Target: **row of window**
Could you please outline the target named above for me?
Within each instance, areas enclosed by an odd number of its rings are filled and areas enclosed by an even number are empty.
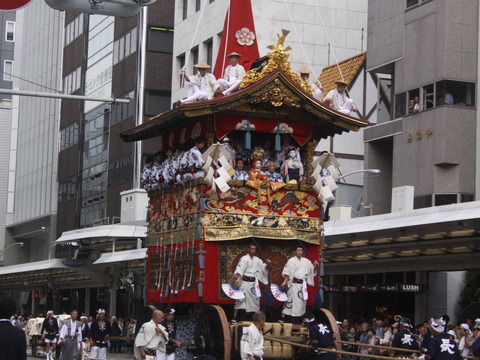
[[[114,42],[113,51],[113,65],[118,63],[132,54],[136,52],[137,44],[137,28],[135,27]]]
[[[464,107],[475,107],[475,84],[471,83],[447,80],[443,80],[435,83],[426,85],[420,88],[416,88],[403,93],[395,95],[395,112],[394,117],[397,118],[407,115],[413,114],[436,107],[446,105]]]
[[[58,198],[58,203],[60,203],[68,201],[75,199],[76,191],[76,177],[74,176],[72,177],[62,181],[59,183]]]
[[[79,122],[75,122],[60,130],[60,151],[61,151],[70,147],[77,143],[78,143],[79,129]]]
[[[183,0],[182,7],[182,19],[184,20],[187,18],[188,14],[188,5],[191,0]],[[195,12],[201,11],[200,10],[204,1],[208,1],[206,0],[193,0],[194,2],[195,8]],[[207,0],[210,2],[208,3],[212,3],[215,1],[213,0]]]
[[[64,93],[67,94],[71,94],[80,89],[81,87],[81,67],[78,67],[73,71],[65,76],[64,79]]]
[[[209,38],[203,42],[202,47],[203,45],[202,57],[202,61],[206,61],[206,63],[212,66],[213,56],[213,38]],[[199,47],[197,46],[192,48],[190,52],[190,57],[192,60],[192,74],[197,74],[197,69],[193,66],[199,62]],[[177,57],[177,62],[178,70],[185,66],[185,52]],[[179,75],[180,87],[182,83],[183,76]],[[221,39],[221,33],[217,36],[219,37],[219,43]]]
[[[136,107],[135,101],[134,92],[132,91],[127,94],[119,98],[122,99],[128,99],[131,101],[128,103],[116,103],[111,106],[111,126],[112,126],[126,120],[127,119],[133,117],[135,113],[135,105]]]
[[[3,80],[6,81],[12,81],[13,69],[13,61],[9,60],[4,60],[3,69]]]
[[[15,40],[15,22],[11,21],[6,21],[5,42],[14,42]]]
[[[414,198],[414,209],[417,209],[430,207],[461,203],[474,201],[474,196],[471,194],[467,194],[451,193],[449,194],[434,194],[430,195],[418,196]]]
[[[79,36],[83,33],[84,19],[84,18],[83,14],[81,14],[76,17],[69,23],[65,26],[65,47],[69,44]]]

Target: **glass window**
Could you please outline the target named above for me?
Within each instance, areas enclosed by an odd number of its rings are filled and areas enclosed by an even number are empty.
[[[129,31],[125,36],[124,41],[125,39],[125,57],[127,57],[132,53],[131,48],[131,34]]]
[[[423,195],[425,196],[420,196],[414,197],[414,209],[417,209],[431,207],[432,205],[432,196],[430,195]]]
[[[444,80],[446,81],[440,81],[436,83],[436,106],[444,105],[467,106],[475,106],[475,83],[469,83],[463,82]]]
[[[3,80],[8,81],[12,81],[13,69],[13,61],[9,60],[5,60],[4,62],[3,79]]]
[[[414,114],[420,112],[421,108],[421,106],[419,94],[419,89],[414,89],[409,91],[408,92],[408,114]]]
[[[145,99],[146,104],[145,109],[145,115],[151,116],[159,114],[170,109],[170,93],[161,91],[148,91],[147,89]]]
[[[435,106],[434,102],[435,100],[434,91],[434,87],[433,83],[423,87],[422,90],[422,101],[423,107],[421,108],[425,110],[433,108]]]
[[[434,206],[439,206],[443,205],[454,204],[458,202],[458,195],[456,194],[434,194],[435,202]]]
[[[185,54],[180,54],[182,55],[177,56],[177,61],[178,71],[184,67],[185,65]],[[181,88],[182,84],[182,75],[179,75],[179,85]]]
[[[406,3],[406,7],[408,8],[418,5],[419,1],[420,0],[407,0]]]
[[[159,52],[169,54],[173,54],[173,29],[157,27],[150,27],[149,30],[147,48],[148,51]]]
[[[201,0],[195,0],[196,2],[195,8],[196,10],[194,11],[198,12],[201,8]]]
[[[212,64],[213,58],[213,39],[211,38],[204,42],[205,51],[206,55],[206,60],[208,64]]]
[[[462,204],[464,202],[469,202],[474,201],[474,195],[470,194],[461,194],[461,200]]]
[[[136,27],[131,30],[131,47],[130,45],[131,51],[132,53],[136,51],[137,43],[137,29]]]
[[[10,42],[14,42],[15,40],[15,22],[11,21],[7,21],[6,24],[6,30],[5,37],[5,41]]]
[[[400,93],[402,94],[397,94],[395,97],[395,118],[399,118],[406,115],[407,108],[406,97],[406,93]]]
[[[193,60],[192,68],[192,74],[196,74],[197,72],[197,70],[193,65],[197,64],[199,61],[199,53],[198,46],[191,50],[191,56]]]
[[[188,14],[188,0],[183,0],[182,15],[182,19],[185,20],[187,18]]]

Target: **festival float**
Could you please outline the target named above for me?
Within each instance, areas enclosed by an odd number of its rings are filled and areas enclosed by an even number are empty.
[[[322,277],[323,214],[327,203],[333,200],[332,192],[338,172],[338,165],[332,153],[315,157],[314,152],[319,140],[348,131],[356,131],[367,125],[366,121],[337,112],[314,98],[312,87],[291,69],[288,59],[291,48],[286,46],[288,30],[281,30],[276,44],[270,44],[267,56],[260,58],[256,44],[253,20],[249,28],[243,26],[244,16],[226,20],[225,24],[242,30],[226,32],[221,44],[215,72],[221,74],[224,67],[224,54],[235,52],[242,54],[240,64],[249,70],[244,77],[239,90],[226,96],[185,104],[151,118],[148,122],[120,134],[124,141],[131,142],[155,138],[161,151],[201,136],[207,140],[206,150],[202,155],[204,176],[184,182],[170,184],[149,192],[148,225],[148,255],[146,275],[146,302],[156,304],[195,303],[212,304],[197,325],[197,332],[208,332],[214,344],[210,344],[218,358],[226,358],[231,349],[229,327],[222,306],[232,305],[234,301],[228,291],[236,265],[252,241],[257,244],[257,256],[273,260],[269,273],[271,284],[281,284],[283,266],[292,255],[294,245],[302,244],[305,256],[320,263],[314,286],[308,288],[309,295],[307,305],[321,307],[323,294]],[[232,180],[234,160],[241,156],[247,164],[257,160],[273,159],[279,169],[288,159],[293,165],[284,165],[285,178],[283,183],[270,181],[261,176],[251,175],[248,180]],[[238,5],[239,1],[232,1],[227,19]],[[272,288],[262,285],[262,300]],[[290,173],[290,168],[301,168],[303,173]],[[273,306],[279,309],[282,303],[275,299]]]

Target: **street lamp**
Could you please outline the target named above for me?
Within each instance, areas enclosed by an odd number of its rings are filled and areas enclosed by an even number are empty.
[[[23,247],[24,245],[24,243],[22,242],[15,242],[11,244],[0,253],[0,257],[5,255],[6,252],[12,247],[16,245],[20,246],[18,247]]]

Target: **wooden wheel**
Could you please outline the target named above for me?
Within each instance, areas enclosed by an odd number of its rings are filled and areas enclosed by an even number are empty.
[[[197,323],[195,331],[195,339],[197,346],[202,348],[202,352],[219,360],[230,360],[231,356],[231,339],[229,325],[224,311],[220,306],[214,305],[210,305],[202,312]]]
[[[333,330],[333,338],[338,341],[335,342],[337,350],[342,350],[341,347],[341,343],[337,342],[341,340],[341,338],[338,325],[333,315],[328,309],[324,308],[320,308],[321,313],[326,317],[332,330]]]

